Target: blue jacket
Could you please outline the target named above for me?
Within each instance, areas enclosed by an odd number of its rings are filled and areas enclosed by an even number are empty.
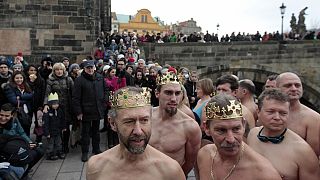
[[[27,142],[32,143],[32,140],[27,136],[22,127],[20,123],[17,118],[13,118],[7,123],[12,123],[10,129],[0,128],[0,134],[13,135],[18,135],[24,138]]]
[[[8,82],[5,86],[4,84],[4,91],[5,95],[10,103],[14,106],[17,107],[18,103],[17,98],[18,95],[20,98],[20,107],[21,107],[25,104],[27,105],[28,109],[29,112],[33,111],[32,110],[33,92],[30,93],[26,92],[22,93],[17,87],[12,87]]]

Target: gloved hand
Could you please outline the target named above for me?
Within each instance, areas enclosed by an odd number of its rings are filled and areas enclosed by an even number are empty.
[[[8,168],[10,165],[10,163],[8,162],[4,162],[0,163],[0,169],[4,168]]]

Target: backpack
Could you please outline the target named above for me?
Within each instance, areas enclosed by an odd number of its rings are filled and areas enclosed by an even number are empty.
[[[14,166],[23,167],[30,163],[31,159],[29,155],[30,149],[29,143],[22,137],[18,135],[12,135],[0,134],[0,162],[9,162],[10,164]]]

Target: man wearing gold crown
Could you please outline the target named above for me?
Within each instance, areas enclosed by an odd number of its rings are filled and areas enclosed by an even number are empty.
[[[283,93],[278,89],[267,89],[262,93],[258,99],[258,116],[262,126],[251,129],[248,138],[248,145],[256,151],[268,159],[279,172],[283,179],[294,180],[300,179],[303,180],[320,180],[320,170],[317,157],[311,147],[300,136],[289,129],[287,129],[287,123],[290,114],[289,111],[290,104],[289,103],[289,97]]]
[[[215,144],[209,144],[200,149],[197,159],[197,164],[200,180],[212,180],[216,179],[221,180],[233,180],[237,179],[254,180],[280,180],[281,178],[275,169],[268,160],[253,150],[243,142],[243,138],[245,121],[242,112],[242,106],[235,97],[225,94],[220,94],[213,97],[206,106],[206,113],[205,132],[213,138]]]
[[[196,121],[181,111],[177,108],[179,101],[181,97],[182,89],[176,74],[169,72],[164,75],[157,77],[158,85],[156,91],[156,96],[159,100],[159,107],[155,108],[152,117],[152,135],[150,140],[150,144],[154,147],[177,161],[181,166],[186,176],[193,167],[196,159],[197,153],[200,148],[201,138],[201,131],[199,126]]]
[[[98,155],[91,157],[88,162],[87,173],[87,180],[113,180],[115,179],[120,180],[131,179],[148,180],[152,179],[167,180],[181,180],[185,179],[182,169],[177,162],[154,148],[148,144],[151,134],[151,113],[150,94],[148,90],[134,87],[125,87],[117,91],[111,99],[112,103],[112,108],[109,113],[111,118],[110,122],[112,129],[118,133],[119,139],[119,145],[116,146]]]

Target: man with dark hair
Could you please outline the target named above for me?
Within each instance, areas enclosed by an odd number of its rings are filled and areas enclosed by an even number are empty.
[[[152,108],[150,102],[150,93],[145,89],[133,87],[125,87],[117,91],[111,100],[112,100],[112,108],[109,113],[111,119],[110,122],[112,129],[118,133],[119,141],[120,144],[98,155],[91,157],[88,162],[87,175],[87,180],[100,180],[105,179],[109,180],[118,179],[154,179],[177,180],[181,180],[185,179],[183,172],[178,163],[148,144],[151,134],[151,116]]]
[[[290,109],[289,97],[278,89],[267,89],[259,96],[258,105],[259,110],[258,115],[259,119],[262,124],[262,127],[258,127],[251,129],[248,138],[248,145],[256,151],[268,159],[278,171],[283,179],[299,179],[318,180],[320,176],[320,170],[317,157],[311,147],[298,135],[291,130],[287,128],[287,123],[289,119]]]
[[[225,93],[233,96],[236,97],[239,86],[238,79],[239,78],[234,75],[229,74],[225,75],[224,75],[218,78],[215,84],[216,86],[216,90],[218,94]],[[245,125],[246,131],[245,136],[246,136],[249,130],[249,128],[255,127],[255,119],[253,115],[249,109],[245,106],[243,106],[243,115],[245,119],[247,122],[248,127],[246,126]]]
[[[199,172],[199,179],[242,179],[281,180],[280,176],[268,160],[253,150],[243,142],[243,137],[245,130],[245,122],[242,111],[242,106],[234,96],[228,95],[223,93],[215,96],[210,100],[206,106],[206,123],[205,130],[207,134],[212,137],[215,143],[207,145],[200,149],[197,159],[197,165]]]
[[[30,148],[29,155],[30,163],[28,163],[28,168],[25,173],[25,175],[27,175],[29,170],[41,159],[44,154],[44,152],[42,148],[33,143],[31,139],[27,136],[18,120],[13,116],[15,111],[15,109],[10,103],[6,103],[1,106],[0,117],[0,134],[16,136],[18,136],[22,137],[25,141],[29,143],[31,150]]]
[[[273,75],[268,76],[264,86],[264,89],[275,88],[276,88],[276,79],[278,75],[275,74]]]
[[[188,76],[190,76],[185,83],[184,86],[187,92],[188,100],[189,100],[190,108],[193,109],[196,105],[198,100],[197,95],[196,88],[197,86],[198,76],[196,71],[191,71],[190,75]]]
[[[4,61],[0,61],[0,107],[3,103],[4,104],[8,102],[8,100],[5,95],[3,91],[3,89],[2,85],[8,82],[12,74],[13,73],[9,71],[9,67],[6,61],[7,60],[2,60]]]
[[[179,81],[177,75],[171,72],[169,72],[164,75],[158,77],[157,83],[156,96],[159,100],[159,107],[155,108],[152,117],[152,135],[150,140],[150,144],[157,149],[174,159],[179,163],[183,170],[186,176],[190,172],[194,165],[196,158],[197,153],[200,148],[201,140],[201,131],[199,126],[196,121],[178,109],[178,105],[181,98],[182,89]]]
[[[320,156],[320,115],[316,112],[304,105],[299,101],[303,94],[303,89],[301,81],[299,77],[295,74],[291,72],[287,72],[280,74],[276,80],[277,86],[281,91],[289,96],[290,104],[290,111],[289,118],[287,123],[287,127],[302,137],[313,149],[318,156]]]
[[[237,92],[237,96],[236,96],[247,109],[251,112],[254,117],[255,121],[257,121],[257,110],[258,108],[256,104],[255,103],[254,97],[255,93],[255,86],[253,82],[251,80],[247,79],[244,79],[239,81],[239,87]]]

